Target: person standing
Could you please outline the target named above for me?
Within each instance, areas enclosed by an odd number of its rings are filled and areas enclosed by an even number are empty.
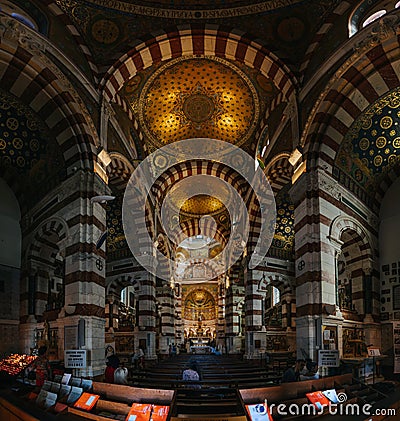
[[[105,375],[105,382],[108,383],[114,383],[114,375],[115,371],[119,366],[120,362],[118,357],[114,354],[111,354],[111,355],[107,357]]]
[[[38,351],[38,357],[33,364],[33,368],[36,372],[36,387],[43,387],[44,381],[52,378],[52,373],[50,364],[47,357],[47,346],[41,346]]]

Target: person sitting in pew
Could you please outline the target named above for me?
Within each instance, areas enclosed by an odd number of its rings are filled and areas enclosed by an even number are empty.
[[[281,382],[284,383],[291,382],[295,382],[300,380],[300,373],[303,369],[305,365],[305,361],[302,359],[297,359],[295,364],[293,367],[289,367],[283,374]]]
[[[122,384],[127,385],[128,383],[128,370],[126,367],[122,366],[121,366],[117,368],[114,373],[114,383],[117,384]]]
[[[197,365],[195,361],[191,361],[189,367],[183,371],[182,378],[185,381],[189,381],[187,382],[194,381],[198,381],[200,380],[200,376],[199,374]],[[192,384],[187,386],[190,388],[195,389],[199,389],[201,388],[201,384]]]
[[[300,374],[300,379],[301,381],[319,379],[319,375],[318,370],[319,368],[317,363],[312,361],[308,361],[310,362],[307,362],[305,367],[301,373]]]

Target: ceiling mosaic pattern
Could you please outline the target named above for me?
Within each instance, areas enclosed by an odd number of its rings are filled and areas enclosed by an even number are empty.
[[[48,129],[40,119],[35,115],[31,109],[9,94],[0,91],[0,168],[8,173],[8,177],[19,179],[23,190],[24,200],[31,205],[37,202],[49,191],[57,185],[66,177],[65,165],[60,148],[52,138]]]
[[[133,110],[137,112],[142,128],[154,146],[158,147],[184,139],[201,137],[217,139],[240,145],[246,142],[253,132],[259,115],[259,103],[257,93],[253,84],[243,71],[225,60],[215,58],[201,59],[184,57],[170,62],[156,70],[145,84],[141,93],[138,104],[133,99],[131,103]],[[125,92],[132,90],[140,83],[140,79],[136,76],[130,80],[125,88]]]
[[[349,131],[341,145],[335,161],[335,165],[349,176],[362,187],[368,191],[372,192],[383,175],[399,161],[400,149],[400,88],[397,89],[388,94],[377,101],[365,111],[355,122]]]
[[[294,248],[294,240],[295,236],[294,227],[294,206],[292,203],[286,188],[280,192],[276,198],[276,203],[277,213],[275,225],[275,232],[269,254],[275,257],[287,259],[293,258]]]
[[[117,196],[114,200],[107,202],[106,209],[106,223],[108,232],[107,237],[106,248],[107,246],[107,252],[114,252],[117,250],[128,248],[127,242],[126,241],[122,223],[122,210],[123,194]]]
[[[32,168],[46,152],[47,143],[41,139],[49,138],[45,128],[31,111],[9,96],[0,92],[0,153],[2,165],[7,166],[11,166],[17,169],[19,173],[24,173]]]
[[[186,214],[199,215],[210,215],[216,212],[221,211],[224,205],[220,200],[214,197],[207,195],[197,195],[186,200],[181,207],[181,211]]]

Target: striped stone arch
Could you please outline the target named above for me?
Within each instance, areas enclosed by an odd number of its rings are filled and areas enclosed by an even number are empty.
[[[107,282],[106,289],[106,297],[111,297],[111,296],[115,297],[120,296],[121,291],[125,288],[129,286],[133,286],[136,292],[140,289],[140,281],[132,276],[127,274],[126,275],[122,275],[116,278],[113,278],[111,281]]]
[[[191,265],[202,264],[206,267],[210,269],[212,272],[216,274],[217,273],[220,271],[220,265],[216,262],[207,258],[192,258],[187,262],[188,266]]]
[[[262,292],[266,292],[268,286],[274,286],[279,289],[281,293],[294,293],[294,280],[286,276],[274,273],[274,274],[267,275],[261,279],[258,286],[258,290]]]
[[[327,18],[323,23],[320,28],[315,35],[306,52],[304,56],[303,61],[300,67],[300,70],[303,80],[307,69],[310,62],[317,50],[322,40],[331,30],[334,26],[335,22],[342,16],[346,13],[351,6],[349,2],[345,1],[341,1],[333,11]]]
[[[86,43],[77,28],[73,23],[68,15],[62,10],[60,8],[56,1],[52,0],[42,0],[42,3],[46,5],[51,14],[59,19],[65,26],[73,38],[83,54],[87,61],[92,73],[93,79],[97,84],[99,81],[99,76],[97,67],[94,62],[92,54]]]
[[[329,231],[329,239],[337,246],[343,244],[342,238],[343,232],[349,232],[354,242],[358,243],[361,255],[360,254],[360,258],[365,259],[373,259],[373,245],[372,241],[366,231],[362,227],[357,220],[349,216],[337,216],[332,222]]]
[[[198,235],[202,235],[211,238],[213,238],[217,241],[223,246],[224,246],[228,243],[230,231],[220,229],[220,227],[215,230],[215,223],[207,223],[211,220],[206,220],[204,224],[203,223],[200,230],[199,224],[199,220],[193,217],[192,219],[184,221],[180,223],[178,229],[174,232],[172,232],[172,238],[177,245],[187,238],[193,237]]]
[[[303,155],[307,160],[307,169],[312,170],[320,166],[324,168],[328,173],[332,173],[336,154],[343,139],[356,119],[365,111],[370,104],[400,85],[400,49],[399,40],[396,34],[397,23],[392,23],[393,16],[370,25],[371,29],[362,31],[365,37],[361,40],[357,36],[358,44],[354,46],[354,52],[333,76],[311,112],[300,142],[303,149]],[[355,42],[351,38],[348,42]]]
[[[193,55],[204,56],[215,56],[236,61],[258,70],[265,76],[273,80],[277,87],[281,92],[286,101],[295,96],[295,78],[289,69],[257,39],[246,33],[221,26],[206,24],[189,24],[173,28],[170,32],[160,31],[156,36],[138,44],[131,50],[120,58],[105,74],[100,84],[104,91],[105,99],[116,102],[129,112],[127,104],[119,97],[118,92],[126,81],[140,71],[162,61],[183,56]]]
[[[109,155],[111,159],[111,163],[107,167],[107,174],[109,182],[109,186],[121,191],[125,189],[130,177],[134,170],[133,166],[125,156],[117,152],[110,152]]]
[[[152,187],[152,192],[158,202],[162,201],[166,194],[174,183],[190,176],[199,175],[208,175],[217,177],[225,181],[237,190],[239,194],[244,195],[248,184],[241,175],[234,170],[227,167],[225,164],[217,162],[201,161],[187,161],[173,166],[164,172],[155,182]]]
[[[28,248],[27,255],[27,259],[33,261],[45,263],[51,263],[54,259],[60,250],[60,243],[67,240],[69,235],[69,231],[68,226],[65,220],[59,217],[52,217],[52,218],[44,222],[38,227],[33,236],[30,247]]]
[[[55,64],[50,61],[45,52],[52,49],[52,44],[34,31],[9,16],[0,16],[0,26],[9,28],[4,33],[0,47],[0,85],[2,89],[10,93],[21,100],[25,105],[30,107],[48,127],[55,138],[63,154],[66,165],[70,173],[74,167],[92,170],[96,167],[97,155],[96,145],[99,144],[97,132],[84,102],[66,77]]]
[[[275,195],[286,185],[290,182],[293,174],[293,167],[289,161],[290,153],[281,153],[273,158],[268,164],[265,169],[264,172],[268,180]]]

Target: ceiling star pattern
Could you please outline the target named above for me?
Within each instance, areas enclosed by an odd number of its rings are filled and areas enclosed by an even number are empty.
[[[385,174],[395,165],[399,163],[400,147],[400,87],[396,89],[378,100],[367,109],[353,124],[341,145],[335,161],[337,176],[338,170],[343,172],[359,185],[367,191],[373,193],[377,184]]]
[[[287,192],[288,188],[284,188],[278,195],[276,199],[276,204],[277,214],[275,224],[275,232],[269,252],[273,257],[282,258],[289,260],[293,258],[294,248],[294,240],[295,236],[294,227],[294,206]]]
[[[211,138],[226,141],[240,146],[246,142],[254,131],[259,114],[259,102],[256,90],[253,84],[243,71],[226,60],[210,57],[203,59],[192,57],[183,57],[166,64],[157,69],[144,85],[137,104],[135,96],[131,96],[131,105],[134,112],[138,113],[141,126],[153,146],[158,147],[184,139],[197,138]]]

